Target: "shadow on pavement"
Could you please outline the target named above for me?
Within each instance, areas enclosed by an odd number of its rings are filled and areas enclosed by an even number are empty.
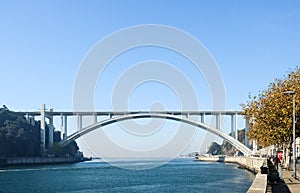
[[[287,185],[283,182],[279,183],[278,184],[276,183],[270,184],[271,188],[271,192],[274,193],[291,193]]]
[[[288,187],[286,180],[282,174],[282,169],[280,164],[275,167],[273,163],[269,160],[268,161],[268,183],[267,192],[270,193],[291,193],[290,189]]]

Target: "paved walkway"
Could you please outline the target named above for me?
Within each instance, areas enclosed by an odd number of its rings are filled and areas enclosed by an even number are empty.
[[[269,185],[267,189],[269,190],[266,192],[279,193],[300,193],[300,164],[297,164],[297,178],[296,180],[293,176],[293,171],[282,170],[281,172],[280,167],[278,170],[281,176],[282,182],[280,183],[274,183]]]

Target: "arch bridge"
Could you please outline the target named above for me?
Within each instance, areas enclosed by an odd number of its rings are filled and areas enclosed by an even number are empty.
[[[96,129],[121,121],[132,119],[151,118],[155,118],[172,120],[185,123],[206,130],[219,136],[226,140],[229,143],[235,147],[244,154],[247,155],[251,154],[252,152],[248,147],[232,137],[218,129],[212,127],[204,123],[196,121],[187,117],[180,116],[172,114],[168,114],[163,112],[154,112],[144,113],[140,112],[142,113],[130,113],[115,117],[110,118],[93,124],[77,131],[62,141],[61,140],[61,145],[65,146],[71,142],[84,135]]]
[[[52,109],[50,111],[46,111],[43,105],[40,112],[18,112],[24,115],[30,120],[34,119],[35,116],[40,116],[42,121],[41,121],[41,130],[45,129],[45,126],[42,122],[46,123],[45,122],[45,118],[49,118],[49,124],[53,124],[53,116],[61,116],[61,130],[64,135],[63,139],[60,143],[64,146],[70,143],[80,137],[88,133],[114,123],[131,119],[139,119],[146,118],[165,119],[180,122],[194,126],[198,128],[206,130],[222,138],[235,147],[245,155],[249,155],[253,152],[248,147],[250,143],[246,135],[245,138],[245,144],[241,143],[238,139],[237,117],[242,115],[242,111],[149,111],[134,111],[114,112],[110,111],[88,112],[57,112]],[[224,133],[221,129],[221,116],[231,116],[230,128],[231,126],[231,135]],[[76,118],[78,127],[77,131],[68,136],[68,129],[67,124],[68,118],[73,116],[77,117]],[[86,127],[82,127],[82,118],[85,116],[93,117],[93,123]],[[206,116],[214,117],[216,122],[215,123],[215,127],[210,126],[204,122]],[[99,116],[105,116],[108,118],[97,122],[97,120]],[[200,116],[200,121],[197,121],[191,118],[191,116]],[[246,134],[249,130],[248,123],[245,120],[245,124]],[[43,131],[41,139],[45,139],[45,133]],[[43,145],[45,150],[45,140],[40,143]],[[49,141],[49,146],[52,146],[53,141]],[[53,135],[53,131],[48,133],[51,140],[50,133]]]

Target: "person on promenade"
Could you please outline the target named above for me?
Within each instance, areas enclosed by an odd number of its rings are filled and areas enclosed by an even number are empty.
[[[273,159],[274,166],[276,167],[276,170],[278,170],[278,167],[279,159],[277,155],[277,153]]]

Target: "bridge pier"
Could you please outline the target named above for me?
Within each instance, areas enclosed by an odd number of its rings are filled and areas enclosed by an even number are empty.
[[[238,140],[238,132],[237,119],[237,114],[233,115],[235,116],[235,124],[234,122],[235,128],[235,139]]]
[[[29,116],[30,122],[34,127],[35,125],[35,118],[36,117],[32,116],[30,118]]]
[[[200,116],[200,121],[203,123],[205,123],[205,113],[204,113],[200,115],[201,117]]]
[[[64,118],[64,135],[63,139],[66,139],[68,135],[67,132],[67,115],[65,115]]]
[[[43,104],[42,103],[40,112],[41,118],[40,122],[41,126],[40,124],[41,129],[40,131],[41,147],[41,151],[43,155],[45,152],[46,147],[46,143],[45,138],[46,138],[45,123],[45,104]]]
[[[81,130],[82,128],[82,115],[78,114],[76,115],[77,117],[77,130]]]
[[[219,130],[221,129],[221,114],[219,113],[220,114],[216,114],[216,129]]]
[[[60,120],[61,122],[60,126],[61,136],[63,139],[62,135],[63,137],[63,125],[64,127],[63,120],[63,115],[61,112],[60,116]]]
[[[97,123],[97,114],[95,113],[93,113],[93,122],[94,124]]]
[[[236,139],[238,139],[237,124],[237,115],[236,113],[232,115],[231,116],[231,136],[235,138]]]
[[[34,116],[30,116],[27,112],[25,116],[25,117],[28,123],[34,126],[35,126],[35,117]]]
[[[249,146],[250,148],[249,139],[247,135],[248,131],[249,133],[249,124],[247,120],[245,118],[245,144],[248,148]]]
[[[25,117],[28,122],[30,123],[30,118],[28,113],[26,113]]]
[[[60,128],[62,136],[62,139],[66,139],[67,137],[67,124],[68,126],[67,121],[67,115],[63,115],[63,113],[60,114],[61,123]]]
[[[48,119],[49,119],[49,123],[48,127],[49,131],[48,136],[48,148],[49,148],[53,145],[53,141],[54,129],[55,129],[53,123],[53,116],[49,115],[47,115]],[[53,112],[53,109],[50,109],[50,112]]]

